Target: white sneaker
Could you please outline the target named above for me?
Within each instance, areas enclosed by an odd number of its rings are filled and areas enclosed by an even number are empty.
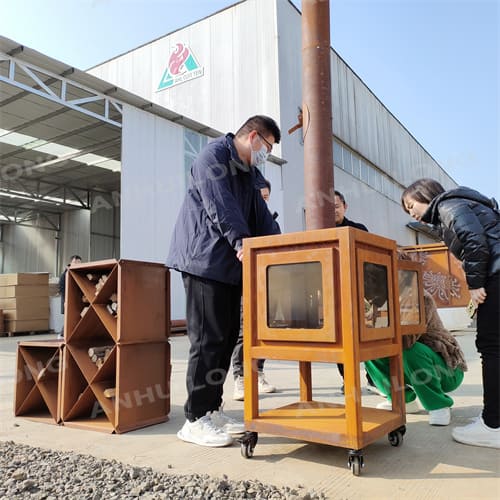
[[[451,411],[449,407],[439,409],[435,410],[429,410],[429,424],[436,426],[446,426],[450,424],[451,418]]]
[[[244,381],[243,376],[236,376],[235,380],[234,381],[234,386],[233,399],[237,401],[243,401],[244,399]]]
[[[258,375],[258,389],[259,393],[273,393],[276,391],[276,387],[268,383],[265,377],[263,372],[259,372]]]
[[[210,415],[206,415],[192,422],[186,421],[182,428],[178,431],[177,436],[180,439],[184,441],[194,443],[202,446],[213,447],[220,447],[227,446],[233,443],[233,439],[230,435],[214,425]]]
[[[452,436],[455,441],[465,444],[476,446],[500,449],[500,428],[491,428],[486,425],[481,416],[472,423],[463,427],[457,427],[452,430]]]
[[[230,417],[224,413],[221,406],[219,409],[210,413],[210,417],[214,426],[230,436],[235,435],[243,434],[245,431],[245,427],[243,423],[236,420]]]
[[[412,401],[407,403],[406,404],[406,408],[405,413],[408,414],[412,414],[419,413],[421,410],[416,399]],[[392,403],[389,399],[380,403],[375,406],[379,409],[392,410]]]

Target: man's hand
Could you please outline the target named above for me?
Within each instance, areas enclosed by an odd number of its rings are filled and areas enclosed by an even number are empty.
[[[478,289],[469,289],[472,302],[474,303],[476,307],[485,301],[487,295],[484,288],[482,287]]]
[[[241,247],[236,253],[236,255],[237,259],[241,262],[243,259],[243,250]]]

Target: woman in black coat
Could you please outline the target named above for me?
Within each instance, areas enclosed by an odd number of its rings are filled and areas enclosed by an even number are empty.
[[[462,263],[472,301],[477,308],[477,327],[476,346],[482,358],[483,396],[484,407],[481,416],[467,426],[453,429],[452,435],[456,441],[471,445],[490,447],[500,449],[500,295],[499,291],[500,273],[500,214],[496,201],[488,198],[476,191],[465,187],[461,187],[447,191],[436,180],[423,178],[413,183],[403,192],[401,200],[403,208],[410,216],[419,221],[437,226],[441,230],[442,238],[449,249]]]

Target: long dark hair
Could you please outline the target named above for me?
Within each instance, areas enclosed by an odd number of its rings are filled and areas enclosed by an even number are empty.
[[[408,213],[405,203],[405,199],[409,197],[416,201],[429,204],[434,198],[444,192],[446,191],[439,182],[433,179],[427,178],[421,178],[409,185],[403,192],[401,198],[401,204],[404,211]]]

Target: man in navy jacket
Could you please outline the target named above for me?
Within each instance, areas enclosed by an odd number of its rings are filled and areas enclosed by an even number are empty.
[[[281,137],[280,130],[275,121],[267,116],[258,115],[249,118],[235,134],[228,134],[212,141],[202,150],[192,165],[186,194],[173,233],[167,265],[181,272],[186,294],[187,329],[190,345],[186,382],[188,396],[184,408],[186,422],[177,435],[182,440],[205,446],[225,446],[232,443],[232,435],[244,432],[244,426],[221,412],[223,386],[230,364],[231,355],[237,339],[240,325],[240,307],[242,280],[242,240],[247,237],[276,234],[280,231],[259,191],[255,187],[255,167],[264,164],[274,144],[279,143]]]

